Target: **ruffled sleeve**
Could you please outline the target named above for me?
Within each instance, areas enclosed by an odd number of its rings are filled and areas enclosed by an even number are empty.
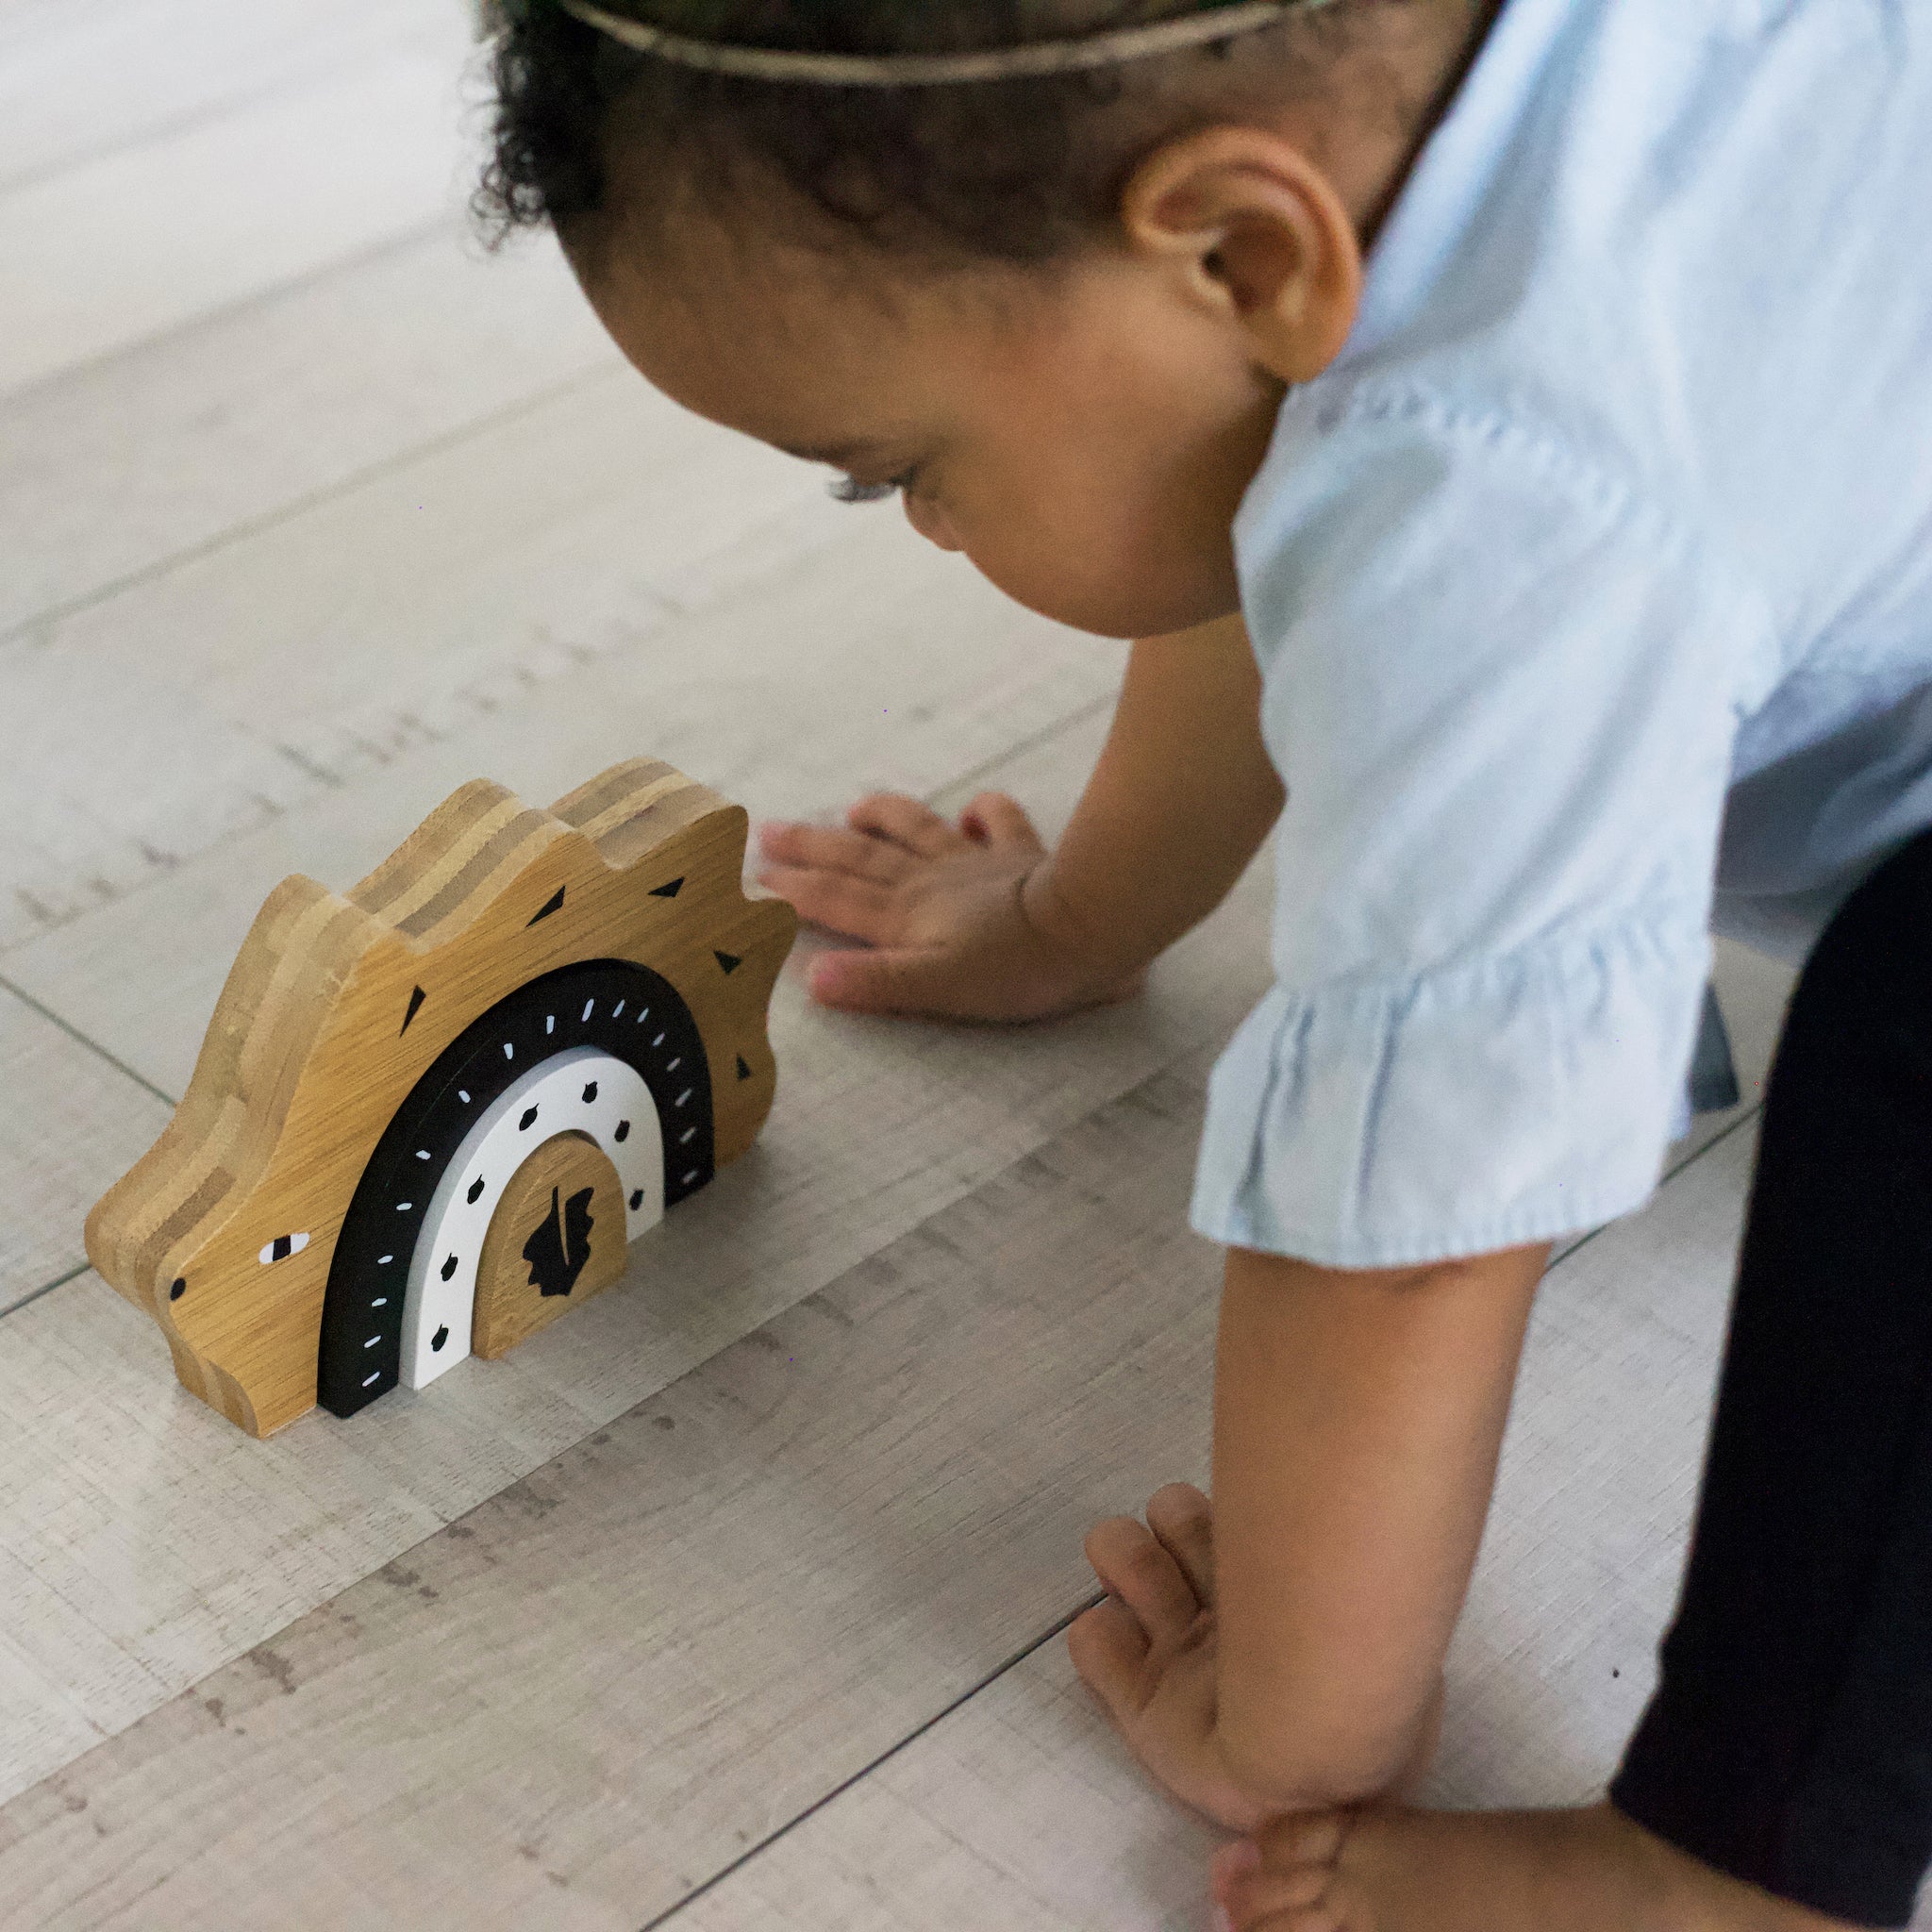
[[[1707,544],[1652,510],[1641,492],[1532,427],[1459,416],[1421,397],[1358,391],[1344,401],[1296,396],[1236,527],[1245,608],[1264,678],[1264,732],[1290,795],[1276,841],[1275,986],[1230,1043],[1214,1074],[1194,1201],[1194,1225],[1215,1240],[1346,1268],[1409,1265],[1562,1236],[1634,1209],[1651,1194],[1680,1110],[1707,978],[1713,867],[1738,720],[1771,677],[1774,655],[1761,606]]]

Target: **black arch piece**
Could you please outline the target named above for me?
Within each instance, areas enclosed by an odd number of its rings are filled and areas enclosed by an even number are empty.
[[[652,890],[650,895],[675,899],[680,891],[685,882],[685,877],[681,875],[667,884]]]
[[[336,1243],[325,1295],[318,1358],[318,1401],[346,1418],[399,1383],[402,1321],[410,1262],[437,1182],[481,1115],[522,1074],[558,1053],[589,1044],[608,1053],[639,1072],[665,1121],[675,1116],[696,1130],[688,1141],[665,1135],[664,1202],[668,1208],[706,1186],[715,1171],[709,1060],[694,1019],[670,981],[633,961],[601,960],[574,965],[528,982],[471,1024],[419,1080],[391,1120],[367,1162]],[[425,1148],[432,1154],[427,1174],[416,1156]]]
[[[426,992],[419,986],[413,990],[399,1035],[406,1034],[426,999]]]
[[[565,902],[567,887],[560,887],[543,906],[527,923],[527,926],[533,926],[550,917],[561,909]]]

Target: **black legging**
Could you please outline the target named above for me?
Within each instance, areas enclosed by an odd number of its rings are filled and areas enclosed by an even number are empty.
[[[1663,1646],[1661,1681],[1610,1794],[1625,1815],[1698,1858],[1786,1899],[1862,1925],[1904,1926],[1932,1856],[1932,833],[1897,854],[1847,902],[1817,945],[1793,997],[1772,1075],[1714,1425],[1682,1602]]]

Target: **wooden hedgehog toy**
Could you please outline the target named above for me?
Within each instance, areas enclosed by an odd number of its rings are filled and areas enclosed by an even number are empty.
[[[264,904],[228,976],[186,1096],[160,1140],[92,1211],[87,1253],[106,1281],[160,1324],[184,1386],[259,1438],[320,1404],[345,1418],[397,1385],[420,1390],[474,1352],[492,1359],[622,1274],[627,1245],[750,1146],[771,1109],[776,1076],[767,1028],[769,998],[797,926],[790,906],[741,891],[746,813],[660,762],[617,766],[542,812],[486,781],[458,791],[388,860],[345,897],[297,875]]]

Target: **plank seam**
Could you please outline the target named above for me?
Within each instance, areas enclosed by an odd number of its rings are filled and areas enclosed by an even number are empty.
[[[639,1932],[655,1932],[862,1782],[1065,1632],[1081,1616],[1107,1599],[1104,1591],[1088,1598],[889,1748],[736,1857],[671,1907],[645,1922]]]
[[[9,403],[19,398],[31,397],[73,378],[103,369],[122,358],[138,354],[189,334],[204,325],[244,316],[295,291],[315,286],[338,273],[375,263],[446,231],[453,210],[446,210],[431,221],[423,223],[230,302],[219,303],[183,321],[161,327],[0,391],[0,398]]]
[[[35,1290],[0,1311],[0,1320],[4,1320],[75,1280],[90,1271],[90,1264],[84,1261],[58,1278]]]
[[[12,995],[82,1046],[139,1086],[146,1092],[172,1108],[179,1106],[178,1098],[166,1092],[99,1042],[93,1040],[58,1012],[1,973],[0,990]]]
[[[324,486],[289,500],[274,509],[231,525],[200,541],[19,620],[0,632],[0,648],[34,633],[44,633],[123,594],[166,577],[175,571],[206,560],[227,548],[252,541],[332,502],[344,498],[414,463],[458,448],[464,443],[514,422],[614,374],[608,366],[601,365],[552,384]],[[420,243],[424,234],[409,239]]]

